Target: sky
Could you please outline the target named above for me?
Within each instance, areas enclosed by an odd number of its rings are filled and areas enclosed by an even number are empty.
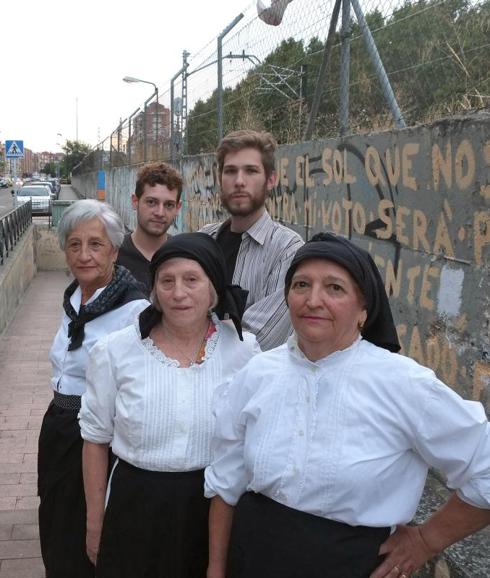
[[[239,14],[251,6],[251,0],[144,0],[132,3],[110,0],[86,0],[82,3],[71,0],[25,0],[21,2],[2,2],[2,64],[0,68],[0,140],[23,140],[25,147],[37,152],[60,152],[65,140],[76,140],[78,118],[78,139],[93,146],[110,134],[117,126],[121,118],[126,118],[153,93],[153,87],[147,84],[129,84],[122,81],[123,76],[132,76],[155,83],[163,91],[167,90],[170,79],[181,69],[183,49],[195,54],[216,37]],[[168,96],[163,96],[162,103],[169,107]]]

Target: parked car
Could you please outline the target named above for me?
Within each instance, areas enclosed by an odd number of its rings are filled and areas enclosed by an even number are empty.
[[[54,199],[58,199],[58,195],[56,189],[55,184],[49,180],[34,180],[29,183],[29,187],[30,186],[36,185],[47,186],[49,187]]]
[[[9,184],[8,180],[5,178],[0,178],[0,188],[8,188]]]
[[[34,185],[30,184],[22,187],[15,192],[14,202],[16,207],[26,202],[31,201],[32,203],[32,215],[51,215],[51,202],[54,198],[54,196],[49,185],[45,184],[38,184]]]
[[[53,184],[55,194],[57,199],[61,190],[61,186],[58,178],[51,178],[47,180]]]

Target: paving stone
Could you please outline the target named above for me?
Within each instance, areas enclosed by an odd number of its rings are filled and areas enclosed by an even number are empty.
[[[0,452],[0,465],[2,470],[5,471],[2,464],[9,464],[20,463],[24,462],[24,453]]]
[[[24,473],[20,474],[20,483],[25,484],[37,484],[37,472],[35,473]]]
[[[39,540],[39,529],[38,524],[20,524],[14,526],[11,535],[13,540]]]
[[[10,510],[15,509],[15,507],[17,499],[14,497],[0,497],[0,511],[3,510]]]
[[[37,508],[34,509],[16,510],[4,511],[0,511],[0,525],[8,525],[23,524],[38,523],[38,512]]]
[[[9,484],[16,484],[20,483],[21,479],[21,474],[19,473],[0,473],[0,485]],[[0,487],[0,495],[2,494],[2,490]],[[26,481],[26,483],[30,483],[28,482]]]
[[[29,496],[27,497],[21,497],[17,499],[15,506],[15,510],[31,509],[39,507],[39,497],[35,496]]]
[[[39,540],[8,540],[4,541],[0,541],[0,559],[25,558],[30,558],[40,556],[40,551]]]
[[[62,272],[38,272],[23,298],[23,304],[4,335],[0,337],[0,550],[0,578],[45,578],[45,573],[40,554],[38,534],[37,461],[37,444],[42,420],[52,398],[52,392],[50,388],[51,366],[49,360],[49,349],[62,317],[62,295],[70,279]]]
[[[0,569],[0,578],[45,578],[45,570],[41,558],[26,558],[28,559],[5,560],[2,563]]]
[[[1,464],[1,468],[4,473],[31,473],[37,471],[37,462],[31,462],[27,463],[21,462],[23,463],[11,463]]]
[[[37,485],[33,484],[21,484],[6,484],[0,487],[0,491],[3,497],[16,496],[14,497],[37,496]]]

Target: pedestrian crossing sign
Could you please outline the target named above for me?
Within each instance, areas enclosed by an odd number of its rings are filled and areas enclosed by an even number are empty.
[[[5,140],[5,148],[6,158],[24,158],[24,144],[22,140]]]

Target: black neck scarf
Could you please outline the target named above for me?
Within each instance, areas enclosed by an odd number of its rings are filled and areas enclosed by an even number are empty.
[[[367,319],[361,331],[362,337],[374,344],[393,352],[401,350],[388,299],[380,273],[369,253],[345,238],[328,233],[320,233],[315,236],[298,250],[286,274],[285,281],[285,292],[287,296],[294,272],[301,262],[310,259],[317,258],[335,262],[347,270],[351,275],[361,291],[366,301]]]
[[[71,304],[70,299],[73,294],[79,285],[78,281],[74,280],[67,288],[64,293],[63,307],[67,315],[71,320],[68,326],[68,336],[70,340],[68,351],[76,350],[82,345],[84,337],[84,328],[86,323],[133,300],[142,299],[147,299],[139,287],[138,283],[127,269],[119,265],[115,265],[115,270],[112,280],[94,301],[86,305],[81,305],[78,315]]]
[[[150,265],[151,285],[154,286],[156,273],[161,264],[172,258],[184,258],[193,260],[199,263],[215,288],[218,298],[218,303],[214,311],[219,319],[230,318],[233,322],[240,339],[243,341],[241,322],[247,301],[248,292],[237,285],[226,285],[226,263],[222,250],[216,241],[209,235],[202,233],[183,233],[171,238],[154,254]],[[139,321],[141,335],[143,339],[149,336],[150,330],[162,320],[162,313],[152,305],[140,314]]]

